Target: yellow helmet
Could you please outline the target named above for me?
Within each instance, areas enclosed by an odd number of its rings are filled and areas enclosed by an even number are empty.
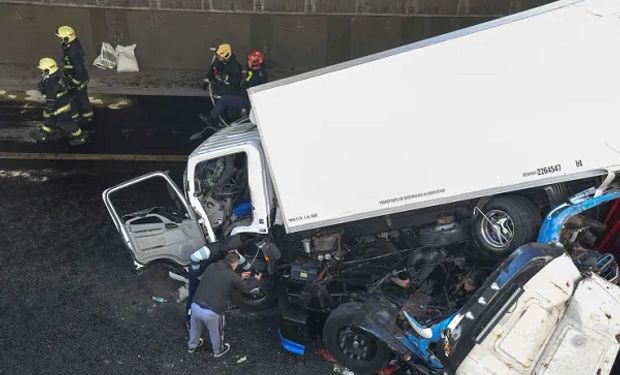
[[[72,27],[68,26],[60,26],[57,30],[56,35],[64,41],[66,42],[70,42],[76,39],[76,35],[75,31]]]
[[[41,59],[40,60],[37,66],[43,73],[48,74],[52,74],[58,71],[58,67],[54,59],[47,57]]]
[[[216,50],[216,54],[220,59],[227,60],[231,57],[232,53],[232,48],[230,44],[228,43],[223,43],[218,46]]]

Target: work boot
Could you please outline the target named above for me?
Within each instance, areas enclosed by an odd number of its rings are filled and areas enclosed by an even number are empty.
[[[53,128],[51,128],[45,125],[41,125],[36,131],[34,134],[34,137],[37,142],[44,142],[48,140],[49,136],[53,131]]]
[[[69,139],[68,144],[71,146],[78,146],[82,145],[86,143],[86,141],[84,137],[80,138],[73,138]]]
[[[70,138],[68,142],[70,146],[76,146],[83,145],[86,141],[83,133],[80,127],[74,132],[70,133]]]
[[[82,120],[85,122],[92,122],[92,121],[94,118],[94,113],[93,111],[89,111],[91,112],[83,113],[80,115]]]

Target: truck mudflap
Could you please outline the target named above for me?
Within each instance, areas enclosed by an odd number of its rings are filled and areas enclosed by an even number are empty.
[[[564,316],[558,324],[534,370],[535,374],[555,374],[604,375],[610,373],[620,347],[620,288],[595,274],[584,279],[578,284]]]
[[[281,282],[278,291],[278,307],[281,318],[280,327],[278,333],[281,345],[285,350],[296,355],[303,356],[305,353],[305,345],[307,341],[307,313],[303,310],[290,304],[286,291],[285,282]]]

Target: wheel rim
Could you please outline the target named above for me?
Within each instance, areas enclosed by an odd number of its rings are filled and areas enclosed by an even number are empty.
[[[511,217],[506,212],[499,210],[492,210],[484,214],[486,215],[481,220],[480,232],[484,241],[493,248],[502,249],[508,247],[514,238],[514,223]]]
[[[240,293],[240,297],[246,304],[253,305],[257,305],[262,303],[269,298],[269,295],[263,291],[262,287],[256,294],[244,293]]]
[[[361,332],[353,330],[351,327],[346,327],[340,331],[338,338],[338,345],[343,355],[353,361],[369,361],[377,354],[377,346],[373,339],[367,335]]]

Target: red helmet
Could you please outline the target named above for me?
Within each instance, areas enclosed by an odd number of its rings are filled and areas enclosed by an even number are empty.
[[[264,55],[261,51],[257,50],[252,50],[248,55],[247,57],[248,63],[249,68],[258,68],[262,66],[264,59]]]

